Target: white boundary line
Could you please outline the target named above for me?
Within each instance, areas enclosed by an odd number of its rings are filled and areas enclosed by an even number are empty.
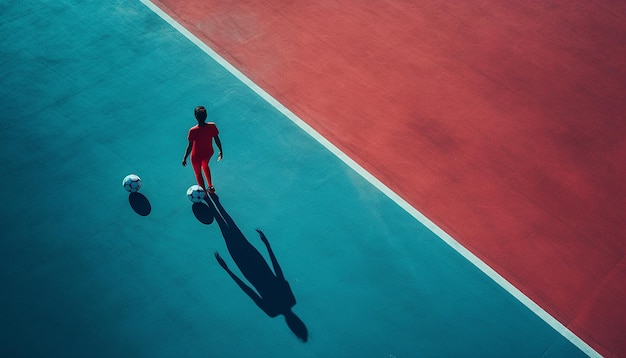
[[[406,201],[371,174],[297,116],[238,70],[212,49],[157,6],[149,0],[139,0],[146,6],[192,42],[247,86],[326,148],[351,168],[382,192],[435,234],[499,285],[582,351],[590,357],[602,357],[601,355],[538,305],[489,266],[468,250]]]

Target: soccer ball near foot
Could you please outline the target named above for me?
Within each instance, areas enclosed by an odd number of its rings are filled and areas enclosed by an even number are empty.
[[[193,185],[187,189],[187,196],[191,202],[197,203],[202,201],[203,200],[205,196],[205,192],[203,188],[198,185]]]

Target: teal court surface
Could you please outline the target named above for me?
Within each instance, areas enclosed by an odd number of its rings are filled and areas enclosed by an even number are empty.
[[[0,352],[2,356],[179,357],[573,357],[595,354],[575,338],[564,336],[297,125],[183,35],[138,1],[83,2],[66,0],[26,4],[16,1],[1,2],[1,105],[2,215]],[[211,162],[217,197],[193,208],[184,193],[195,182],[191,168],[181,166],[188,128],[194,125],[193,107],[206,105],[211,120],[217,123],[224,148],[224,160]],[[266,273],[277,268],[255,228],[263,231],[297,303],[290,309],[305,326],[304,343],[281,315],[271,318],[244,288],[260,292],[271,286],[269,276],[255,281],[243,272]],[[144,180],[141,195],[133,198],[121,187],[122,177],[134,172]],[[215,259],[218,251],[232,276]]]

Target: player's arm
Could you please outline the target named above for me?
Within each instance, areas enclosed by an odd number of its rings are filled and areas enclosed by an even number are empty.
[[[193,141],[191,140],[189,140],[182,163],[183,166],[186,166],[188,157],[191,152],[193,144]]]
[[[273,266],[276,277],[277,277],[282,280],[285,280],[284,275],[280,266],[266,237],[263,232],[259,229],[257,228],[256,230],[267,249]]]
[[[260,308],[265,311],[265,306],[263,300],[253,289],[248,286],[230,270],[225,262],[221,257],[217,251],[214,254],[217,260],[220,265],[229,275],[237,284]]]
[[[215,142],[219,150],[218,157],[218,161],[222,160],[223,154],[222,145],[221,141],[219,137],[219,135],[215,135]]]

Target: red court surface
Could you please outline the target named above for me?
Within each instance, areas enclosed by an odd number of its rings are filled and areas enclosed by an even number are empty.
[[[608,356],[626,356],[626,287],[625,170],[626,146],[626,3],[617,1],[381,1],[327,1],[305,2],[281,1],[161,1],[153,1],[227,60],[512,283],[601,354]]]

